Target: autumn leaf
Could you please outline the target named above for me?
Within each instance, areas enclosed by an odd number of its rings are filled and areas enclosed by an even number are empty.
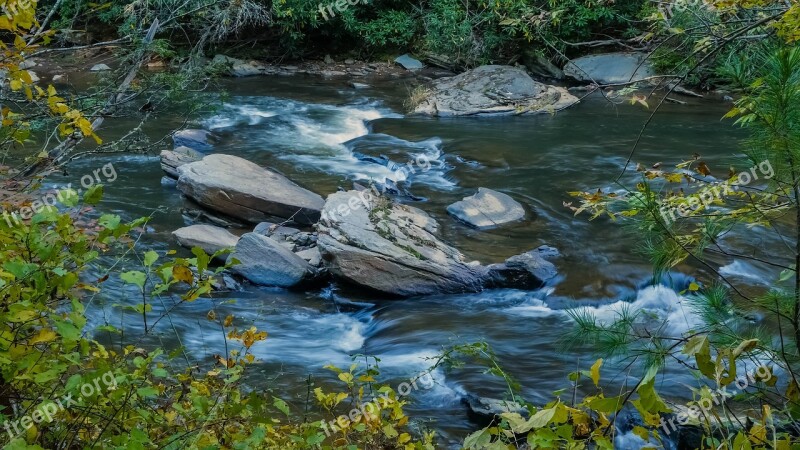
[[[184,266],[177,265],[174,266],[172,271],[173,277],[177,280],[182,281],[186,283],[191,285],[194,281],[194,277],[190,269]]]
[[[706,163],[702,161],[701,160],[698,164],[697,169],[698,172],[705,176],[707,176],[711,175],[711,172]]]

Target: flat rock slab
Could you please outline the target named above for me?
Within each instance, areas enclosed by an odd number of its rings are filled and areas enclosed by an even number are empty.
[[[594,82],[602,84],[610,84],[634,82],[655,75],[655,71],[650,63],[646,60],[647,54],[636,52],[620,52],[585,56],[570,61],[564,68],[564,74],[579,81]]]
[[[223,228],[211,225],[200,224],[181,228],[172,233],[180,245],[190,249],[195,247],[199,247],[208,254],[212,255],[218,251],[235,247],[239,241],[239,237],[231,233],[227,230]]]
[[[241,158],[235,156],[220,154],[212,154],[199,161],[183,165],[178,168],[179,177],[178,188],[185,195],[205,207],[251,223],[263,222],[275,217],[291,220],[299,224],[310,225],[319,221],[321,211],[325,203],[322,197],[294,183],[282,175]]]
[[[231,270],[258,285],[284,287],[292,287],[302,282],[313,275],[314,270],[307,261],[298,256],[271,238],[253,233],[247,233],[241,237],[234,251],[228,258],[228,264],[233,263],[234,259],[240,262],[232,266]]]
[[[452,204],[447,207],[447,212],[460,221],[479,229],[488,229],[525,219],[525,211],[522,205],[506,194],[485,188],[479,188],[477,193]]]
[[[418,70],[424,67],[423,63],[407,54],[405,54],[396,58],[395,61],[396,63],[401,65],[404,68],[408,70]]]
[[[476,68],[453,77],[440,79],[434,82],[425,99],[420,102],[415,109],[415,113],[436,116],[502,115],[548,112],[555,112],[579,100],[562,88],[548,85],[534,81],[522,68],[498,65],[488,65]]]
[[[191,148],[184,146],[180,146],[172,150],[163,150],[160,155],[161,167],[162,169],[168,176],[177,180],[178,176],[177,168],[185,164],[201,160],[204,156],[203,154]]]

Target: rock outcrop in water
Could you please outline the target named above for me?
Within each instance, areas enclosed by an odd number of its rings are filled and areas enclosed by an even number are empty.
[[[318,246],[324,263],[332,275],[353,284],[395,296],[407,297],[445,293],[475,292],[487,287],[514,287],[533,288],[540,287],[548,280],[536,278],[545,273],[541,268],[552,264],[535,254],[529,255],[531,260],[537,259],[537,263],[517,262],[484,266],[477,262],[467,262],[461,252],[436,237],[438,223],[423,211],[410,206],[392,203],[389,199],[372,194],[368,191],[336,192],[328,197],[318,227]],[[537,269],[533,273],[529,268]]]
[[[485,188],[479,188],[477,193],[452,204],[447,207],[448,213],[465,223],[479,229],[488,229],[525,219],[525,210],[522,205],[506,194]]]
[[[423,100],[414,109],[415,113],[437,116],[452,116],[518,114],[546,112],[552,112],[565,108],[579,100],[562,88],[548,85],[534,81],[523,69],[511,66],[487,65],[463,73],[453,77],[445,78],[434,81],[432,87]]]
[[[308,225],[313,224],[319,219],[324,200],[318,195],[294,183],[282,175],[235,156],[220,154],[212,154],[199,161],[180,166],[177,170],[179,175],[178,188],[183,194],[205,207],[246,222],[257,223],[276,217],[289,220],[299,224]]]
[[[580,81],[598,82],[602,84],[625,83],[639,81],[656,73],[647,58],[647,53],[627,52],[611,53],[584,56],[570,61],[564,68],[564,74]]]
[[[277,241],[269,237],[254,233],[248,233],[243,235],[237,244],[233,253],[228,258],[228,263],[232,263],[234,259],[239,260],[238,264],[233,265],[231,270],[252,282],[259,285],[285,287],[292,287],[315,276],[316,270],[303,259]]]

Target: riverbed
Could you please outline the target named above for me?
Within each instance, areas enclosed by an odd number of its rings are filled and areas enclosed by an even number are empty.
[[[565,308],[578,304],[606,317],[625,300],[670,317],[676,334],[696,323],[677,288],[646,285],[653,272],[629,229],[606,218],[576,217],[563,203],[573,201],[566,192],[620,188],[612,183],[626,165],[634,141],[651,112],[641,105],[613,104],[596,94],[569,109],[553,115],[475,118],[406,117],[404,102],[414,85],[410,79],[369,80],[367,89],[352,89],[346,80],[298,76],[240,78],[224,83],[228,94],[219,108],[194,118],[193,126],[212,130],[221,137],[212,152],[233,154],[280,171],[295,182],[323,196],[371,180],[400,182],[422,200],[408,202],[438,219],[442,237],[473,259],[490,264],[545,244],[558,248],[562,256],[555,261],[560,275],[553,284],[537,291],[491,290],[479,293],[393,300],[334,284],[305,292],[249,287],[244,291],[179,306],[142,345],[172,349],[183,346],[190,358],[206,362],[225,349],[223,336],[205,317],[213,305],[219,315],[234,314],[242,328],[251,324],[269,333],[268,340],[253,347],[260,362],[248,382],[259,388],[273,389],[298,409],[305,403],[309,375],[318,383],[334,382],[325,364],[348,365],[356,355],[376,355],[385,381],[395,386],[428,367],[436,355],[447,345],[484,340],[490,344],[504,369],[523,385],[522,396],[538,404],[551,400],[553,391],[569,386],[567,373],[589,367],[596,358],[591,349],[568,347],[563,338],[572,324]],[[632,163],[674,165],[698,153],[708,160],[712,171],[727,173],[728,165],[742,165],[738,155],[743,132],[721,118],[732,105],[702,98],[686,105],[665,104],[645,131]],[[151,230],[139,244],[160,251],[178,247],[169,233],[190,222],[180,213],[185,203],[173,185],[162,184],[158,155],[120,155],[82,159],[70,165],[68,176],[53,176],[48,182],[62,184],[111,162],[119,176],[106,185],[101,211],[117,213],[128,219],[152,214]],[[436,369],[433,389],[413,391],[408,412],[420,426],[437,430],[443,447],[457,442],[477,426],[469,421],[459,399],[466,393],[499,398],[507,394],[505,382],[468,365],[458,370]],[[486,232],[472,229],[447,216],[446,206],[475,192],[481,186],[507,193],[526,207],[526,221]],[[120,319],[123,305],[135,305],[140,299],[117,280],[107,281],[104,295],[89,307],[90,327],[109,324],[141,330],[141,316],[128,312]],[[658,389],[668,398],[688,398],[696,381],[681,368],[666,367]],[[433,164],[404,181],[384,166],[360,160],[356,154],[384,155],[401,166],[422,155]],[[719,260],[726,274],[758,285],[764,274],[738,260]],[[636,378],[621,363],[604,365],[603,379],[614,389]],[[148,124],[150,136],[164,135],[182,124],[182,118],[165,114]],[[123,133],[132,123],[120,119],[99,132],[105,139]],[[708,276],[701,267],[685,265],[678,270],[696,276]],[[638,175],[630,173],[621,178],[630,187]],[[173,304],[169,298],[153,314]],[[133,262],[124,262],[126,271],[136,268]]]

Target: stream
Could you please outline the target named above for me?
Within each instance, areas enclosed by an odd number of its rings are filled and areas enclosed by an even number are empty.
[[[401,166],[422,154],[432,162],[430,169],[404,180],[410,192],[424,200],[409,202],[439,220],[442,237],[472,259],[491,264],[546,243],[559,249],[559,279],[552,285],[537,291],[490,290],[479,293],[393,300],[334,284],[306,292],[248,286],[244,292],[201,300],[175,308],[140,345],[172,349],[183,346],[192,359],[208,362],[213,354],[224,353],[224,336],[205,317],[213,305],[219,315],[234,314],[241,329],[252,325],[269,333],[268,340],[253,347],[259,360],[248,383],[273,390],[301,411],[307,395],[306,379],[331,386],[336,378],[324,365],[349,366],[354,355],[376,355],[384,381],[394,387],[430,366],[432,360],[446,345],[486,340],[496,353],[503,368],[523,385],[521,395],[538,405],[552,399],[555,390],[569,387],[568,372],[589,367],[597,357],[587,348],[567,348],[563,339],[572,322],[564,308],[578,304],[607,319],[626,302],[670,317],[671,332],[680,333],[697,323],[676,288],[646,285],[653,273],[647,259],[635,251],[639,243],[629,229],[605,218],[576,217],[562,202],[570,202],[569,191],[616,188],[613,182],[625,165],[634,141],[651,111],[639,105],[613,105],[597,94],[556,115],[448,119],[404,116],[403,102],[413,86],[402,79],[369,81],[371,88],[355,90],[344,80],[295,76],[247,78],[227,81],[224,105],[190,125],[213,130],[222,138],[212,152],[232,154],[276,169],[297,183],[324,196],[357,181],[400,181],[388,167],[360,160],[356,155],[385,156]],[[710,162],[711,170],[726,173],[730,164],[742,166],[736,154],[744,133],[721,119],[731,104],[695,98],[687,105],[665,104],[644,133],[632,163],[674,165],[698,153]],[[161,251],[178,247],[169,233],[190,223],[180,212],[185,202],[173,186],[162,185],[158,156],[125,155],[82,159],[71,164],[68,176],[54,176],[48,181],[62,185],[111,161],[119,177],[105,186],[105,197],[99,209],[131,219],[155,213],[142,245]],[[436,369],[434,388],[413,391],[407,411],[418,426],[438,430],[441,448],[454,446],[477,426],[469,421],[460,399],[466,393],[503,398],[507,390],[504,381],[470,365],[457,370]],[[446,212],[447,205],[474,193],[479,186],[506,192],[524,205],[529,215],[524,222],[488,231],[477,231],[455,221]],[[134,292],[112,278],[89,308],[90,328],[108,324],[140,331],[142,317],[121,308],[142,301]],[[666,398],[688,399],[696,382],[683,368],[667,366],[657,387]],[[719,259],[723,273],[758,286],[769,272],[741,261]],[[603,381],[614,389],[634,380],[637,373],[624,371],[627,360],[603,366]],[[181,125],[181,118],[166,116],[155,119],[148,133],[164,135]],[[103,137],[124,133],[132,124],[120,119],[101,131]],[[702,266],[682,265],[679,272],[710,276]],[[617,448],[639,448],[639,444],[621,435]],[[633,186],[639,176],[631,171],[621,181]],[[169,298],[164,305],[154,304],[154,317],[173,303]],[[136,270],[137,264],[127,261],[123,270]],[[764,249],[776,244],[764,238]],[[102,274],[104,261],[95,268]]]

